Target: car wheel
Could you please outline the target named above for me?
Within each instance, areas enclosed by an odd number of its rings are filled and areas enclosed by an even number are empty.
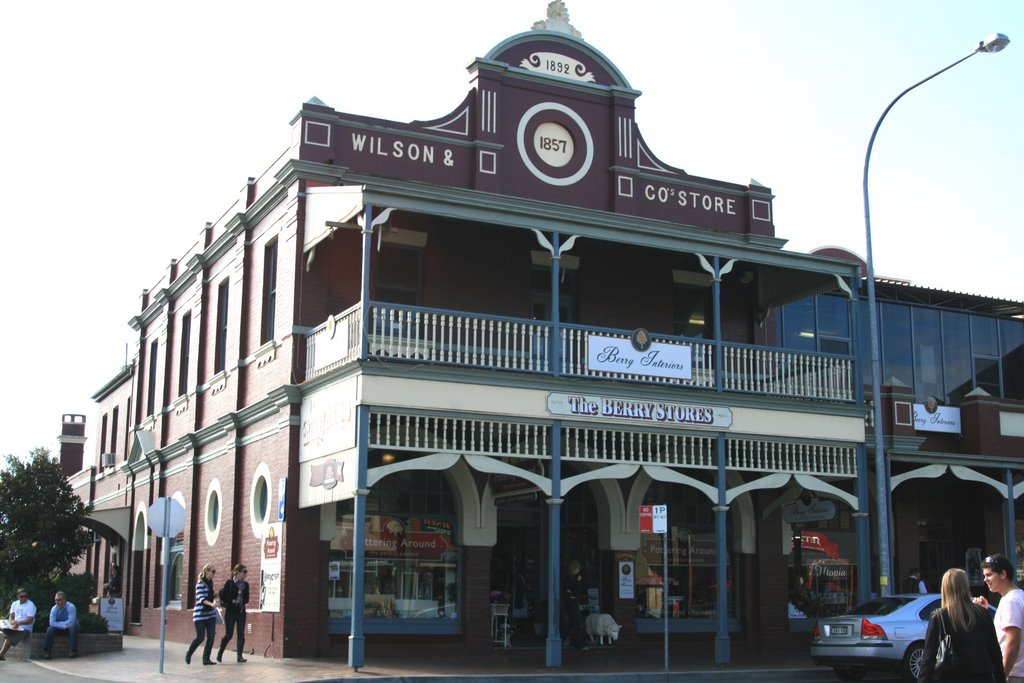
[[[834,667],[834,672],[839,679],[845,681],[857,681],[861,680],[866,676],[867,668],[865,667],[851,666],[853,667]]]
[[[916,682],[921,670],[924,649],[923,642],[919,641],[911,644],[907,649],[905,653],[902,666],[901,675],[905,680],[912,683]]]

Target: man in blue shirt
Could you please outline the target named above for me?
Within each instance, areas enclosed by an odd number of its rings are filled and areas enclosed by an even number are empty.
[[[51,609],[50,614],[49,626],[46,633],[44,644],[44,659],[50,659],[54,637],[61,631],[67,632],[70,638],[69,649],[69,658],[77,658],[77,641],[79,625],[75,606],[67,601],[65,593],[60,591],[55,594],[54,605]]]

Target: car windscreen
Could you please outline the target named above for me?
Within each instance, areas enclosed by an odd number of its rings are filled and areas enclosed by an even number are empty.
[[[897,596],[874,598],[851,609],[848,613],[853,614],[881,616],[890,614],[900,607],[910,602],[912,598],[901,597]]]

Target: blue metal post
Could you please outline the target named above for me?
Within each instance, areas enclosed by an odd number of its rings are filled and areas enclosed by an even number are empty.
[[[553,232],[551,242],[553,248],[552,253],[551,289],[552,303],[551,319],[552,325],[551,356],[552,372],[555,377],[559,376],[561,371],[562,345],[560,331],[560,314],[559,310],[560,296],[560,258],[559,254],[560,242],[560,236],[559,232]]]
[[[863,603],[871,597],[871,547],[869,510],[871,505],[869,492],[867,447],[866,443],[857,446],[857,472],[856,493],[858,500],[858,510],[853,513],[855,524],[858,551],[857,574],[857,591],[858,603]],[[853,383],[856,405],[864,405],[864,390],[861,366],[861,352],[856,331],[860,329],[861,319],[858,294],[860,285],[857,276],[851,276],[849,284],[852,294],[850,305],[851,355],[854,360],[853,367]]]
[[[561,601],[560,586],[560,508],[562,501],[561,497],[560,468],[561,440],[561,420],[553,420],[552,425],[551,495],[549,500],[548,513],[549,530],[548,623],[546,646],[546,666],[559,668],[562,664],[562,640],[560,632],[560,605]]]
[[[1005,480],[1007,489],[1006,518],[1006,556],[1010,561],[1013,567],[1017,567],[1016,537],[1015,506],[1013,472],[1010,468],[1005,471]],[[1017,577],[1009,577],[1015,581]]]
[[[712,285],[713,303],[714,353],[714,374],[716,391],[723,392],[722,348],[721,324],[720,284],[721,280],[720,269],[720,260],[718,256],[713,256],[713,267],[714,273]]]
[[[360,315],[362,323],[362,333],[360,343],[360,359],[365,361],[368,357],[368,339],[371,329],[371,322],[369,318],[370,284],[370,257],[372,249],[372,231],[373,209],[372,205],[365,205],[364,210],[364,223],[362,231],[362,258],[361,281]]]
[[[369,406],[359,404],[356,408],[358,461],[354,499],[352,579],[352,604],[351,627],[349,639],[349,664],[355,671],[364,666],[365,656],[365,639],[363,633],[365,602],[365,535],[367,484],[369,430]],[[370,256],[372,248],[372,233],[373,207],[367,204],[364,209],[364,219],[362,238],[361,294],[360,305],[361,321],[360,358],[364,361],[368,356],[368,339],[371,327],[369,317],[370,283]]]
[[[363,631],[365,592],[364,580],[366,511],[366,499],[369,492],[367,485],[367,463],[369,436],[369,406],[361,404],[356,407],[358,460],[356,485],[354,500],[352,579],[352,605],[351,628],[349,639],[349,664],[355,671],[364,666],[365,654],[365,642]]]
[[[859,511],[852,513],[855,521],[858,553],[857,589],[858,603],[862,603],[870,599],[871,587],[871,558],[870,527],[868,513],[870,506],[869,488],[867,462],[867,449],[865,444],[857,444],[857,466],[858,476],[856,484]]]
[[[717,470],[716,476],[718,503],[713,509],[715,513],[717,556],[717,592],[716,599],[717,621],[717,631],[715,639],[715,664],[722,665],[730,663],[730,644],[728,628],[728,598],[729,594],[727,565],[728,561],[728,553],[726,533],[726,517],[729,507],[726,503],[726,483],[725,438],[720,432],[716,438],[716,448]]]

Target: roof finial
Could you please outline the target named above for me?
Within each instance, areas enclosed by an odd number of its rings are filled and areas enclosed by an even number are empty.
[[[582,34],[569,23],[569,14],[567,9],[563,0],[552,0],[547,7],[547,19],[535,22],[532,28],[534,30],[547,30],[563,32],[571,35],[582,40]]]

